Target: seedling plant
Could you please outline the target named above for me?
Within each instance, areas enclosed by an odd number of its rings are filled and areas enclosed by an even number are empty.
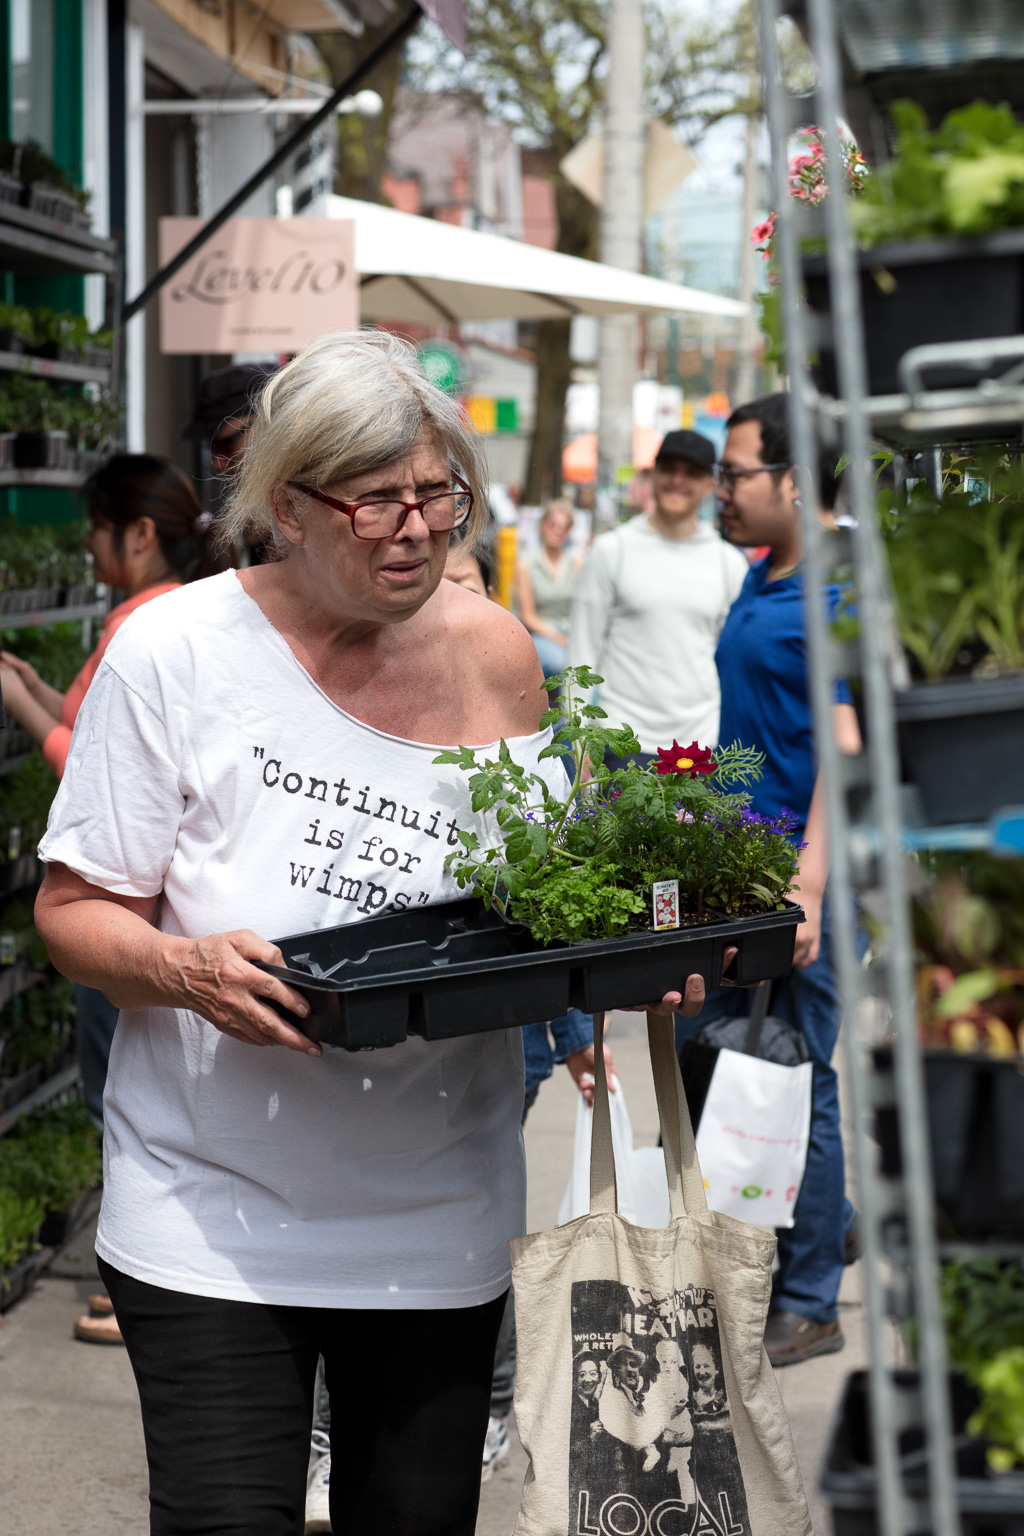
[[[679,881],[680,923],[685,926],[782,908],[796,876],[800,847],[792,838],[795,823],[788,816],[772,819],[752,813],[745,787],[760,778],[761,754],[737,743],[714,752],[695,743],[661,749],[651,766],[608,767],[606,753],[620,760],[642,750],[631,727],[604,727],[605,711],[587,700],[603,679],[581,666],[547,680],[543,687],[560,696],[540,724],[559,727],[540,757],[562,759],[567,769],[564,796],[516,762],[504,741],[495,759],[482,759],[468,746],[444,751],[434,761],[457,766],[468,773],[474,811],[493,812],[502,836],[498,845],[484,845],[475,832],[460,831],[461,846],[447,861],[458,883],[527,927],[539,942],[573,942],[612,937],[652,927],[652,885],[665,879]]]

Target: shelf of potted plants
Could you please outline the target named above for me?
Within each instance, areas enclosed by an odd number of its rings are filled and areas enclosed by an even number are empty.
[[[964,1410],[948,1365],[966,1367],[940,1293],[940,1258],[961,1249],[1018,1254],[1024,1229],[1008,1157],[1020,1057],[1024,955],[978,948],[993,924],[979,904],[981,882],[1020,867],[963,846],[1007,840],[1019,853],[1020,774],[1002,777],[1020,658],[1013,590],[1024,508],[1013,478],[1021,449],[1020,336],[1024,329],[1024,129],[1007,106],[952,94],[945,119],[930,103],[938,71],[920,51],[934,33],[983,49],[992,37],[1024,51],[1019,6],[1003,6],[1009,30],[994,32],[965,4],[911,10],[902,0],[810,0],[802,7],[817,70],[814,128],[791,164],[788,145],[808,110],[784,97],[778,51],[779,0],[760,0],[776,213],[755,234],[771,256],[776,287],[765,307],[785,348],[795,460],[801,469],[809,590],[835,578],[817,527],[813,475],[819,439],[842,442],[853,554],[843,578],[855,595],[847,641],[855,648],[867,763],[855,787],[840,761],[831,725],[839,647],[816,603],[807,605],[812,692],[828,809],[835,953],[845,1016],[871,1366],[844,1403],[823,1482],[837,1532],[954,1536],[1012,1529],[1024,1507],[1021,1488],[995,1474],[1018,1460],[1024,1403],[1024,1360],[1001,1359],[1002,1383],[969,1380],[982,1399]],[[908,32],[906,95],[930,106],[885,107],[895,131],[890,159],[868,176],[841,124],[859,122],[843,83],[892,66],[881,55],[843,76],[854,43],[881,51],[899,28]],[[947,852],[921,854],[916,863],[977,860],[957,894],[946,880],[910,908],[906,844],[946,843]],[[958,961],[925,958],[924,907],[943,932],[958,911],[974,935]],[[885,918],[870,972],[858,965],[854,895]],[[894,1376],[888,1323],[906,1321],[917,1372]],[[872,439],[891,444],[882,473],[898,494],[878,497]],[[872,1054],[879,998],[892,1014],[886,1052]],[[915,784],[921,815],[907,826],[900,739],[906,776]],[[938,749],[920,727],[944,730],[946,784],[937,783]],[[984,1166],[992,1176],[982,1205],[971,1201]],[[939,449],[927,473],[912,462],[920,449]],[[872,1151],[876,1128],[886,1157],[883,1178]],[[962,520],[960,548],[950,530],[955,508]],[[916,1427],[910,1456],[903,1431]],[[974,783],[989,776],[991,796]]]
[[[0,266],[3,270],[88,273],[100,273],[112,278],[117,274],[118,242],[94,235],[90,231],[7,202],[0,200]]]

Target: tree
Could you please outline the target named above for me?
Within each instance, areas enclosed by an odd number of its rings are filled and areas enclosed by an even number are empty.
[[[340,195],[375,202],[381,201],[381,181],[386,165],[386,149],[396,90],[402,71],[408,43],[402,47],[393,49],[359,87],[377,91],[383,102],[383,110],[377,118],[363,118],[354,113],[341,114],[337,119],[338,149],[334,191]],[[376,24],[366,23],[360,37],[343,31],[314,34],[312,39],[328,70],[332,87],[339,85],[400,22],[401,17],[387,9]]]
[[[598,211],[562,174],[558,165],[568,152],[598,126],[603,100],[606,53],[607,7],[599,0],[467,0],[467,52],[464,58],[450,49],[436,27],[425,28],[410,51],[410,71],[420,89],[455,93],[490,116],[509,122],[522,142],[536,150],[553,188],[558,227],[557,250],[592,259],[597,253]],[[681,128],[692,143],[710,123],[734,110],[747,90],[745,73],[735,62],[734,20],[694,27],[663,8],[658,0],[649,17],[648,99],[650,112]],[[536,504],[543,491],[560,492],[562,437],[566,393],[571,375],[569,318],[539,321],[537,332],[537,405],[524,500]]]

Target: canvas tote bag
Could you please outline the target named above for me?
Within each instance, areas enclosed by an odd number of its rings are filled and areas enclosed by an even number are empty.
[[[786,1413],[763,1343],[775,1237],[720,1213],[709,1212],[674,1048],[672,1020],[648,1013],[648,1033],[667,1168],[672,1219],[664,1230],[638,1228],[619,1215],[603,1053],[604,1015],[595,1014],[595,1108],[592,1144],[590,1214],[554,1230],[517,1239],[511,1245],[518,1337],[515,1407],[519,1434],[530,1459],[514,1536],[811,1536],[811,1525]]]

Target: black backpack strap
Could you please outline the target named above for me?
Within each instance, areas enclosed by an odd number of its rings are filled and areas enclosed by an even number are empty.
[[[753,1056],[757,1056],[764,1021],[767,1016],[771,990],[770,982],[761,982],[756,990],[749,1018],[748,1028],[743,1049],[744,1053]]]

